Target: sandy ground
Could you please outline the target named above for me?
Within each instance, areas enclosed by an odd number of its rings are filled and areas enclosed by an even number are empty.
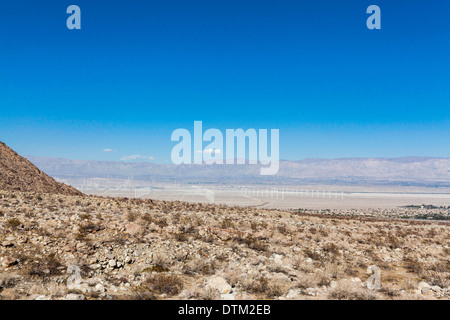
[[[246,206],[252,206],[266,208],[295,209],[301,208],[310,209],[362,209],[371,208],[390,209],[402,206],[425,204],[439,206],[450,206],[450,190],[433,188],[393,187],[360,187],[344,186],[340,187],[332,186],[294,186],[288,187],[284,186],[276,187],[237,186],[229,187],[158,185],[146,187],[108,188],[84,189],[84,193],[92,195],[149,199],[206,203]]]

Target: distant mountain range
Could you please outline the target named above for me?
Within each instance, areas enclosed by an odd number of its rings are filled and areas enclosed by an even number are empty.
[[[28,156],[27,158],[39,168],[55,178],[66,179],[90,179],[94,178],[129,179],[147,181],[173,181],[188,183],[233,184],[267,184],[314,183],[357,185],[405,185],[428,186],[450,186],[450,158],[407,157],[403,158],[354,158],[332,159],[308,159],[297,161],[281,161],[278,174],[274,176],[260,176],[260,165],[172,165],[143,162],[138,163],[101,161],[73,160],[54,158],[48,158]]]

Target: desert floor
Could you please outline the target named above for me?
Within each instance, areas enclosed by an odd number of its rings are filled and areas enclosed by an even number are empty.
[[[448,209],[382,207],[373,209],[348,207],[329,209],[325,208],[281,209],[219,205],[215,204],[89,196],[68,196],[0,191],[0,299],[450,299],[450,230]],[[374,283],[379,271],[380,289],[372,288]]]

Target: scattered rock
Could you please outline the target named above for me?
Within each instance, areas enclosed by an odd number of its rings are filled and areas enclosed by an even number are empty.
[[[4,247],[6,248],[10,247],[12,247],[15,245],[10,241],[4,241],[0,244]]]
[[[117,264],[116,260],[112,259],[108,261],[108,265],[113,268],[117,266]]]
[[[274,254],[272,258],[274,262],[274,263],[282,265],[281,264],[283,263],[282,258],[283,260],[283,256],[282,255]]]
[[[64,299],[65,300],[84,300],[86,299],[84,295],[80,294],[75,294],[71,293],[71,294],[66,295]]]
[[[236,299],[235,295],[231,294],[221,294],[221,300],[236,300]]]
[[[33,298],[35,299],[32,300],[52,300],[52,297],[50,296],[43,295],[39,295]]]
[[[302,290],[300,289],[290,289],[282,299],[283,300],[298,300],[300,297],[302,293]]]
[[[98,284],[95,286],[95,290],[100,293],[104,293],[106,291],[104,286],[102,284]]]
[[[145,230],[142,226],[135,223],[128,223],[125,228],[127,233],[132,236],[135,236],[143,234]]]
[[[222,295],[225,294],[229,294],[232,292],[232,288],[224,278],[219,276],[215,276],[208,279],[206,287],[209,288],[216,290]]]
[[[5,268],[11,267],[17,263],[17,260],[9,256],[5,256],[1,258],[0,257],[2,267]]]
[[[420,282],[418,286],[418,288],[421,292],[423,294],[427,294],[431,289],[431,287],[428,283],[424,282]]]
[[[441,288],[438,286],[432,286],[431,289],[432,291],[438,293],[442,292],[442,288]]]

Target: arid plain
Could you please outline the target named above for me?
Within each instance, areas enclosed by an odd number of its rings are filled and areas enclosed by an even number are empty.
[[[367,187],[357,190],[346,187],[326,189],[317,185],[291,186],[232,185],[221,186],[157,184],[145,187],[130,186],[86,187],[80,192],[49,177],[31,163],[4,145],[0,144],[0,271],[0,299],[64,300],[129,299],[277,299],[281,300],[306,299],[450,299],[450,218],[445,189],[430,195],[429,188],[415,189],[408,187],[385,189]],[[92,191],[103,192],[103,196],[86,194]]]

